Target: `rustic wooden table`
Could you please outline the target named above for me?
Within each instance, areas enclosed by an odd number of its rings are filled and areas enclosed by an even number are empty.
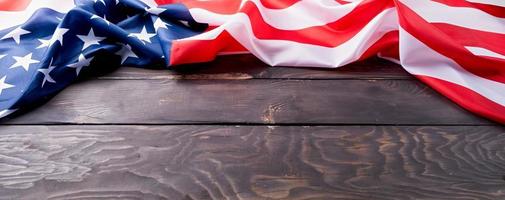
[[[386,62],[375,60],[355,64],[336,70],[267,67],[251,56],[234,56],[220,59],[210,64],[186,67],[181,72],[124,68],[96,79],[82,81],[71,86],[41,107],[19,117],[3,121],[0,126],[0,199],[254,199],[505,199],[505,128],[465,111],[404,72],[399,66]]]

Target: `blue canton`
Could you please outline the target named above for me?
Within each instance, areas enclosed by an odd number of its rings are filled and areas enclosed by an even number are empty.
[[[189,37],[201,33],[207,25],[196,23],[190,15],[186,7],[179,4],[174,4],[152,8],[137,0],[74,0],[76,7],[67,13],[60,13],[50,9],[40,9],[27,21],[19,26],[0,31],[0,118],[42,104],[57,93],[79,78],[91,76],[101,71],[109,71],[120,66],[163,68],[167,67],[170,61],[171,40]]]

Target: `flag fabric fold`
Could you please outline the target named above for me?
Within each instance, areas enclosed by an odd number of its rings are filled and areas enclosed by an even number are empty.
[[[167,68],[181,64],[210,61],[219,55],[250,53],[272,66],[291,66],[336,68],[374,55],[398,63],[407,71],[459,105],[475,113],[501,123],[505,123],[505,3],[500,0],[259,0],[111,0],[25,0],[14,3],[0,2],[0,80],[0,118],[39,105],[79,78],[94,75],[103,70],[111,70],[120,66],[130,66],[148,68]]]

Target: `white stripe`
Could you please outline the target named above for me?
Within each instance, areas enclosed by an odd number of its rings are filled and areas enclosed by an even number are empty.
[[[16,111],[18,110],[16,109],[12,109],[14,110],[5,109],[7,110],[1,110],[0,113],[0,118],[6,117],[7,116],[15,112]]]
[[[23,11],[0,11],[0,30],[12,27],[23,23],[27,21],[32,15],[35,11],[41,8],[48,8],[52,9],[61,13],[66,13],[75,6],[73,0],[32,0],[29,6]]]
[[[265,22],[278,29],[289,30],[295,30],[315,26],[321,26],[336,21],[351,12],[360,4],[357,2],[341,5],[333,0],[311,0],[301,1],[285,9],[271,9],[264,7],[260,0],[248,0],[253,3],[256,4]],[[192,16],[197,22],[206,23],[215,26],[221,25],[233,19],[237,14],[228,15],[215,13],[201,8],[191,8],[189,10]]]
[[[153,0],[140,0],[143,2],[147,5],[151,7],[157,7],[158,6],[156,2]]]
[[[505,7],[505,1],[503,0],[465,0],[468,2],[484,4],[492,5],[496,6]]]
[[[486,56],[498,58],[503,59],[505,59],[505,55],[500,54],[484,48],[478,47],[465,46],[466,50],[467,49],[475,55],[482,56]]]
[[[377,56],[379,58],[384,59],[397,64],[400,65],[401,65],[400,59],[399,61],[397,58],[396,58],[384,56],[380,53],[378,53]]]
[[[228,21],[232,19],[234,15],[228,15],[215,13],[204,9],[198,8],[193,8],[189,9],[189,11],[194,20],[201,23],[206,23],[212,26],[216,26],[221,25]]]
[[[210,40],[214,39],[225,30],[234,38],[253,54],[269,65],[278,66],[332,67],[339,67],[359,59],[365,51],[385,34],[398,29],[398,21],[396,9],[392,8],[383,11],[378,15],[359,32],[354,37],[340,45],[332,48],[283,40],[261,40],[255,37],[248,17],[244,14],[237,15],[233,20],[209,32],[185,39],[182,40]]]
[[[453,7],[428,0],[399,0],[430,23],[445,23],[472,29],[496,33],[505,34],[505,19],[496,17],[477,9],[465,7]]]
[[[443,80],[468,88],[492,101],[505,106],[505,84],[504,84],[477,76],[465,70],[452,60],[436,52],[421,42],[400,27],[400,59],[402,65],[410,74],[427,76]]]

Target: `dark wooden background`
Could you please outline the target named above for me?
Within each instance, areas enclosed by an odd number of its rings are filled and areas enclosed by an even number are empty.
[[[167,199],[171,200],[208,199],[417,199],[505,199],[505,127],[467,112],[412,77],[395,64],[374,59],[334,70],[268,67],[250,55],[222,57],[213,63],[182,67],[183,71],[151,70],[124,68],[106,75],[74,84],[41,107],[18,117],[0,123],[0,199]]]

